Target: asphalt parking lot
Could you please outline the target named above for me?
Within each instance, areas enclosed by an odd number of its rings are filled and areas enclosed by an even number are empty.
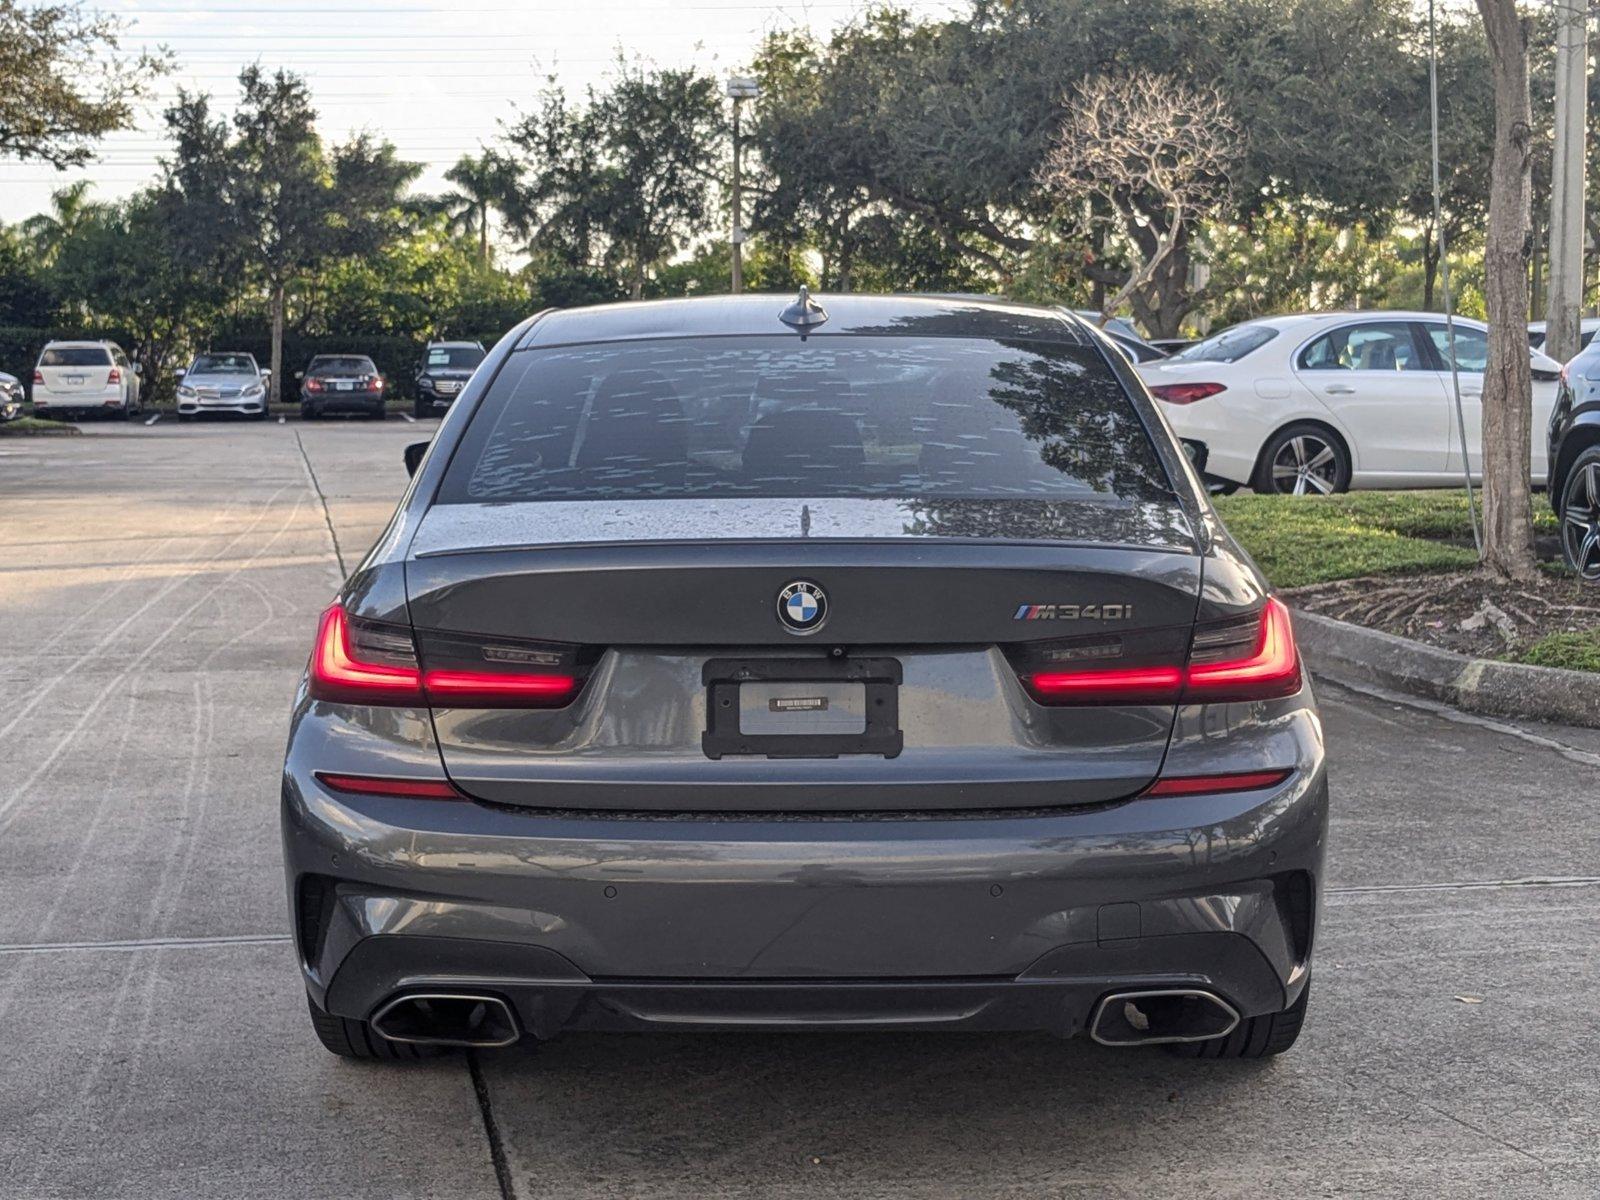
[[[8,1197],[852,1197],[1595,1196],[1600,1176],[1600,734],[1547,727],[1514,728],[1321,684],[1335,789],[1330,879],[1307,1033],[1293,1053],[1269,1064],[1201,1063],[1033,1036],[575,1036],[544,1046],[406,1068],[350,1064],[326,1054],[311,1035],[289,943],[277,828],[277,784],[288,706],[320,610],[385,522],[405,480],[400,451],[431,427],[397,422],[92,426],[84,437],[0,440],[0,1048],[0,1195]]]

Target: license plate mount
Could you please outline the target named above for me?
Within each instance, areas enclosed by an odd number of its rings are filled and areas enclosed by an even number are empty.
[[[898,692],[902,679],[901,663],[890,658],[822,659],[709,659],[701,672],[706,689],[707,725],[701,740],[706,757],[716,760],[726,756],[762,756],[772,758],[835,758],[845,755],[899,756],[904,746],[898,716]]]

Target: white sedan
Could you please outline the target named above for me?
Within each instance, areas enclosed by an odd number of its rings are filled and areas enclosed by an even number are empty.
[[[1136,368],[1202,471],[1221,486],[1244,485],[1265,492],[1324,494],[1359,488],[1448,486],[1460,481],[1462,466],[1444,317],[1434,312],[1341,312],[1277,317],[1244,322],[1162,360],[1138,364]],[[1487,354],[1487,327],[1480,322],[1457,318],[1453,325],[1471,474],[1481,473],[1481,398]],[[1532,478],[1542,485],[1547,473],[1544,429],[1555,400],[1560,364],[1533,351]]]

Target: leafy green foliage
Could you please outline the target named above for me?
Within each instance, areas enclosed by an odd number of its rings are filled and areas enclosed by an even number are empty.
[[[1576,632],[1560,632],[1547,635],[1524,650],[1517,657],[1517,661],[1540,666],[1600,672],[1600,629]]]

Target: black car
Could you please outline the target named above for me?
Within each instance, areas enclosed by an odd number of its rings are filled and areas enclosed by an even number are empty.
[[[1568,564],[1585,580],[1600,581],[1600,341],[1594,341],[1562,368],[1556,404],[1552,410],[1548,432],[1548,496],[1561,521],[1561,545]]]
[[[303,373],[299,373],[301,413],[303,419],[316,419],[330,412],[357,413],[380,421],[385,415],[385,381],[370,357],[352,354],[331,354],[314,356]]]
[[[441,342],[429,342],[417,368],[415,414],[419,419],[438,415],[449,407],[486,355],[484,347],[478,342]]]
[[[295,954],[317,1036],[337,1055],[401,1060],[438,1046],[498,1046],[573,1030],[1047,1030],[1119,1046],[1159,1043],[1198,1058],[1257,1058],[1289,1049],[1307,1012],[1329,806],[1322,730],[1284,606],[1223,528],[1154,403],[1121,355],[1068,312],[993,302],[857,295],[799,299],[749,295],[550,311],[516,326],[484,360],[430,444],[407,451],[414,476],[392,524],[323,613],[295,707],[280,787]]]

